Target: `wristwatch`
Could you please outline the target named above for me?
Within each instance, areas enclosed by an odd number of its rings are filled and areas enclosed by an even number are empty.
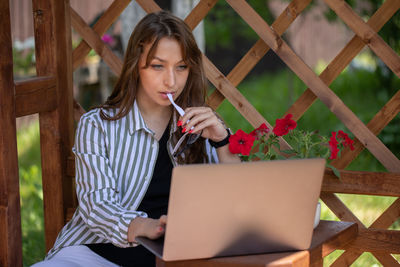
[[[224,139],[218,142],[215,142],[210,139],[209,140],[210,145],[215,148],[217,149],[217,148],[227,145],[229,143],[229,139],[231,135],[230,131],[227,128],[226,130],[228,134]]]

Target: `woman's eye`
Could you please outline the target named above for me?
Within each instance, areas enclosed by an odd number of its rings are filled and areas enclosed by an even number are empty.
[[[187,69],[189,67],[186,65],[179,65],[177,68],[177,69],[182,71]]]
[[[160,68],[161,70],[163,66],[160,64],[151,64],[150,66],[154,69],[159,70]]]

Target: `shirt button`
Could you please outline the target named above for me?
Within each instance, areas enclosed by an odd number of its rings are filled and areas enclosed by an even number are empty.
[[[145,180],[148,181],[149,180],[149,176],[145,176]]]

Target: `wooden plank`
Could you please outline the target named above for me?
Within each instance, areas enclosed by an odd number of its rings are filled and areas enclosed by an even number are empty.
[[[370,228],[381,228],[385,229],[391,226],[400,216],[400,200],[399,198],[391,204],[371,225]]]
[[[195,29],[197,25],[201,22],[211,9],[214,7],[218,0],[201,0],[193,9],[188,16],[184,20],[189,27],[193,30]]]
[[[329,86],[339,75],[344,69],[362,49],[365,45],[361,38],[360,39],[356,34],[351,40],[339,53],[325,69],[320,75],[320,78]],[[378,32],[384,25],[396,12],[400,7],[400,1],[396,0],[386,0],[381,6],[373,15],[367,23],[374,31]],[[296,120],[299,119],[318,97],[308,88],[289,109],[286,113],[291,113]]]
[[[22,242],[21,225],[20,204],[19,185],[18,164],[16,131],[16,123],[13,72],[12,45],[9,1],[0,1],[0,109],[0,189],[0,265],[5,267],[22,266]]]
[[[208,259],[196,259],[192,260],[172,261],[164,261],[158,258],[156,260],[156,267],[282,267],[286,266],[303,267],[309,266],[309,253],[306,251],[300,251],[296,252],[272,253],[267,254],[249,255],[226,257],[220,257]]]
[[[161,10],[161,8],[157,5],[155,1],[151,0],[136,0],[137,3],[148,13],[156,12]]]
[[[332,193],[321,192],[321,198],[325,203],[335,214],[337,216],[342,220],[347,221],[352,221],[357,223],[360,230],[366,229],[362,222],[357,219],[354,215],[343,203],[337,196]],[[354,249],[350,249],[345,251],[335,262],[332,266],[344,266],[344,263],[347,267],[356,260],[361,255],[363,251],[354,251]],[[390,262],[392,256],[379,254],[378,256],[384,262]],[[395,206],[392,208],[397,208]]]
[[[335,250],[346,245],[357,237],[358,233],[358,228],[357,224],[348,222],[329,221],[321,220],[319,225],[314,231],[313,237],[310,248],[309,247],[310,252],[311,262],[314,262],[313,258],[318,257],[324,257],[328,255]]]
[[[394,50],[367,24],[361,19],[345,1],[329,0],[324,0],[337,15],[364,41],[384,63],[400,78],[400,58]]]
[[[270,49],[266,43],[260,38],[232,70],[227,76],[228,79],[236,88],[240,83],[254,67],[259,61]],[[272,26],[276,31],[280,35],[282,35],[297,17],[309,4],[312,0],[293,0],[282,12],[274,22]],[[208,100],[208,104],[215,110],[221,104],[225,97],[216,89],[210,96]]]
[[[325,173],[322,187],[322,191],[326,192],[337,193],[358,194],[362,194],[384,196],[400,196],[400,173],[374,172],[348,171],[340,170],[341,176],[339,180],[332,172],[327,170]]]
[[[324,202],[330,209],[340,220],[356,222],[358,225],[358,229],[365,229],[365,226],[344,204],[335,194],[331,193],[321,192],[320,197]],[[352,250],[347,250],[337,259],[333,265],[338,266],[348,266],[357,259],[361,254],[350,251]],[[350,263],[347,265],[343,265],[343,263]]]
[[[399,266],[400,264],[393,256],[393,255],[385,253],[381,253],[381,252],[374,251],[373,254],[374,257],[384,266]]]
[[[400,111],[400,91],[397,91],[395,94],[381,109],[371,120],[367,125],[368,129],[370,129],[373,134],[378,135],[383,129]],[[354,150],[346,149],[342,151],[341,157],[332,161],[331,164],[337,168],[342,169],[346,168],[359,154],[363,151],[364,147],[357,138],[354,141]]]
[[[336,259],[331,265],[331,267],[351,266],[353,262],[355,262],[361,255],[364,251],[360,251],[352,249],[351,250],[347,250]],[[398,266],[399,264],[397,261],[392,255],[379,252],[374,252],[372,253],[375,258],[380,261],[383,265],[384,266]]]
[[[344,221],[355,222],[358,224],[358,228],[361,229],[365,229],[365,226],[346,206],[336,195],[331,193],[321,192],[320,197],[321,199],[330,209],[340,220]]]
[[[115,0],[98,20],[93,27],[93,30],[101,37],[106,31],[115,21],[118,17],[128,5],[132,0]],[[75,70],[85,60],[85,56],[90,52],[91,48],[83,39],[79,44],[73,51],[72,55],[73,59],[73,69]]]
[[[297,56],[277,33],[272,29],[268,25],[246,2],[242,0],[232,1],[234,0],[226,0],[236,11],[253,29],[281,58],[303,81],[318,97],[370,151],[388,170],[395,172],[400,172],[400,160],[373,134],[369,130],[362,122],[343,102],[340,98],[336,96],[316,74]]]
[[[357,251],[351,250],[347,250],[337,258],[330,266],[331,267],[335,267],[350,266],[353,262],[357,260],[362,253],[361,251],[361,253]]]
[[[70,7],[71,21],[74,28],[81,36],[96,52],[100,56],[101,56],[113,72],[114,72],[118,77],[122,69],[122,62],[101,39],[101,37],[93,30],[89,27],[86,23],[72,7]]]
[[[372,252],[376,251],[379,252],[383,252],[395,254],[400,254],[400,231],[393,230],[371,229],[360,229],[358,235],[356,239],[345,246],[338,249],[355,249],[359,251],[367,251]]]
[[[56,69],[58,85],[59,109],[59,116],[60,126],[59,130],[62,142],[61,147],[62,184],[63,192],[63,201],[64,211],[66,207],[74,206],[75,204],[74,200],[76,197],[75,191],[73,187],[73,181],[67,177],[66,173],[67,161],[68,157],[72,155],[72,148],[74,141],[73,99],[73,76],[72,60],[71,56],[72,52],[71,19],[69,4],[69,0],[58,1],[60,0],[54,0],[54,8],[56,39]]]
[[[232,104],[236,108],[238,112],[242,114],[247,121],[255,128],[259,127],[264,122],[271,130],[272,127],[263,117],[248,101],[229,81],[215,66],[204,54],[203,59],[204,69],[207,77],[211,83],[213,83],[217,90],[219,90]],[[290,147],[284,139],[280,137],[279,141],[282,149],[289,149]]]
[[[15,86],[16,116],[19,117],[37,113],[42,112],[51,111],[56,108],[56,89],[55,91],[56,82],[54,77],[38,77],[27,80],[15,82]]]
[[[77,122],[81,119],[79,118],[87,111],[74,99],[73,103],[74,113],[74,121]]]
[[[75,157],[71,156],[69,158],[68,156],[67,163],[67,175],[70,177],[75,177]]]
[[[67,208],[66,211],[65,218],[66,222],[70,221],[71,220],[76,209],[77,208]]]
[[[46,245],[47,250],[52,247],[56,237],[64,224],[64,206],[72,205],[71,181],[66,178],[66,169],[67,157],[72,153],[71,150],[73,140],[72,75],[70,18],[68,0],[34,0],[33,3],[36,50],[41,52],[36,54],[37,66],[37,72],[39,76],[55,76],[56,80],[57,100],[56,99],[57,108],[53,111],[39,113],[41,148],[42,174],[43,186]]]
[[[347,250],[337,258],[333,264],[331,264],[331,267],[335,267],[350,266],[353,262],[357,260],[358,258],[365,251],[360,251],[352,249],[353,250]],[[384,266],[398,266],[399,264],[397,261],[392,255],[374,251],[373,254],[383,265]]]

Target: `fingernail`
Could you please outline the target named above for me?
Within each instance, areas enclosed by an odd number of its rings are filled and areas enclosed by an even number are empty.
[[[193,133],[193,130],[190,130],[189,132],[190,134]]]
[[[177,123],[178,128],[179,127],[182,126],[182,121],[179,120]]]
[[[163,227],[159,227],[159,232],[162,232],[164,230]]]
[[[186,132],[186,128],[185,127],[182,129],[182,133],[185,133]]]

